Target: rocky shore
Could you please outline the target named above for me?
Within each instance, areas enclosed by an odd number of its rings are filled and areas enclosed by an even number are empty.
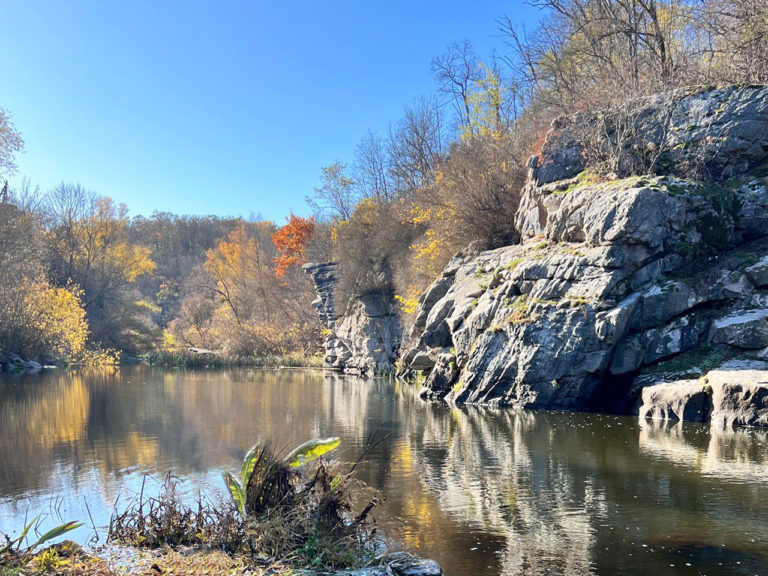
[[[0,352],[0,371],[17,372],[37,372],[45,368],[56,368],[55,361],[51,360],[47,361],[43,364],[34,360],[26,360],[14,353],[4,353]]]

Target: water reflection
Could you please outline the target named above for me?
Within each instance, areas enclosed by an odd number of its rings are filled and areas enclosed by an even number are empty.
[[[342,435],[342,458],[353,459],[370,434],[392,433],[392,438],[360,472],[361,478],[388,495],[384,513],[379,515],[391,537],[442,562],[448,574],[643,574],[656,570],[665,574],[756,574],[768,563],[768,436],[764,432],[717,433],[698,425],[663,426],[612,416],[516,412],[421,403],[410,387],[382,380],[369,382],[303,371],[264,371],[182,372],[130,367],[121,370],[56,372],[0,379],[0,530],[16,531],[26,512],[54,507],[68,518],[86,519],[85,497],[96,524],[106,524],[114,499],[122,492],[135,490],[145,471],[161,475],[170,470],[214,492],[222,492],[219,470],[236,467],[239,458],[256,439],[271,438],[288,445],[315,436]]]

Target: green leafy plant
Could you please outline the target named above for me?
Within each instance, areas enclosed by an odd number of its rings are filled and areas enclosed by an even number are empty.
[[[298,467],[306,463],[314,460],[333,450],[340,445],[341,440],[338,436],[325,439],[319,439],[311,440],[297,447],[282,460],[290,467]]]
[[[297,447],[281,459],[275,459],[269,447],[263,444],[256,444],[248,452],[242,461],[240,479],[230,472],[224,472],[224,479],[238,512],[244,516],[248,508],[253,507],[261,508],[261,502],[266,499],[272,502],[284,496],[289,482],[289,470],[297,468],[322,456],[340,445],[340,438],[333,437],[324,439],[314,439],[304,443]],[[249,493],[254,501],[249,504]],[[258,482],[253,482],[255,476]]]
[[[21,546],[31,529],[40,518],[39,514],[27,524],[22,531],[19,537],[13,540],[9,539],[6,545],[0,549],[0,557],[14,549],[17,553],[24,554],[28,554],[44,543],[80,527],[84,523],[72,522],[67,522],[55,527],[38,537],[32,544],[22,551]]]

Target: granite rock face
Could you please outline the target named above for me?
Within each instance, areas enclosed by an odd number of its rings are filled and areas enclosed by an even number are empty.
[[[683,355],[710,349],[727,358],[761,354],[767,347],[765,259],[768,230],[768,179],[765,174],[768,152],[768,88],[728,88],[676,93],[643,100],[632,113],[635,139],[626,143],[628,151],[654,149],[655,173],[599,182],[582,174],[587,167],[576,128],[590,128],[591,120],[578,117],[557,121],[547,137],[540,159],[533,163],[515,223],[525,243],[455,258],[423,295],[402,356],[402,377],[421,373],[425,397],[468,403],[482,403],[530,408],[629,410],[642,388],[631,384],[643,372]],[[675,168],[694,161],[713,176],[705,182],[674,176]],[[687,407],[670,402],[669,412],[685,411]]]
[[[400,343],[400,325],[395,304],[390,294],[370,293],[359,297],[349,304],[343,314],[337,313],[334,292],[334,288],[337,282],[337,265],[333,263],[310,263],[303,266],[304,271],[311,276],[314,283],[317,297],[312,303],[327,331],[324,343],[325,351],[324,364],[327,368],[348,373],[363,375],[392,372]]]
[[[586,150],[599,145],[594,142],[595,134],[604,134],[614,150],[621,150],[621,158],[615,161],[617,170],[629,170],[641,166],[656,174],[678,175],[682,172],[695,172],[717,182],[735,179],[768,162],[765,127],[768,122],[768,88],[729,86],[715,89],[690,89],[655,95],[638,101],[628,109],[576,115],[555,120],[539,156],[529,159],[530,175],[514,223],[524,238],[543,233],[549,213],[558,209],[562,197],[552,193],[564,190],[576,183],[577,176],[589,167],[590,157]]]

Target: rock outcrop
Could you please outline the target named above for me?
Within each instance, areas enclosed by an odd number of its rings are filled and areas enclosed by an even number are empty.
[[[757,361],[731,361],[697,379],[687,379],[662,382],[643,388],[638,411],[640,419],[678,421],[711,422],[720,429],[730,429],[736,426],[755,426],[768,427],[768,363]]]
[[[400,324],[395,303],[390,295],[377,292],[366,293],[348,304],[343,314],[337,313],[334,289],[337,283],[337,265],[333,263],[308,263],[302,268],[312,277],[317,295],[312,304],[317,310],[320,318],[326,328],[324,366],[334,370],[367,376],[375,374],[392,372],[400,343]]]
[[[459,402],[543,408],[630,410],[648,377],[646,372],[688,351],[728,358],[766,355],[768,348],[766,237],[768,233],[768,87],[730,87],[673,93],[643,100],[622,117],[632,119],[620,155],[625,163],[645,162],[652,174],[602,181],[589,172],[589,157],[579,131],[590,130],[599,115],[557,120],[548,135],[540,157],[530,161],[531,171],[515,221],[525,243],[480,253],[457,255],[422,297],[402,358],[402,376],[421,374],[425,396]],[[682,173],[708,174],[706,181],[682,178]]]

